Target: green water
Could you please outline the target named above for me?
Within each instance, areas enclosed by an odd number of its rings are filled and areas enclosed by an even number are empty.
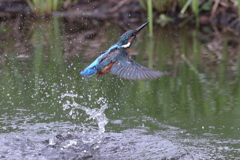
[[[124,32],[114,24],[108,24],[100,29],[102,33],[98,32],[95,38],[87,38],[84,34],[87,30],[72,32],[67,31],[64,20],[53,19],[49,20],[25,22],[21,29],[16,32],[11,30],[11,26],[3,25],[1,29],[3,40],[0,47],[1,51],[0,58],[0,114],[0,132],[3,138],[13,134],[14,137],[28,133],[27,137],[32,136],[47,137],[62,133],[98,131],[97,123],[88,116],[84,111],[75,109],[73,107],[63,108],[64,104],[72,102],[72,98],[78,104],[91,109],[100,108],[106,104],[107,108],[104,112],[109,122],[105,127],[105,134],[117,134],[122,133],[127,135],[136,134],[136,130],[142,130],[137,136],[150,135],[156,137],[162,137],[188,150],[191,155],[191,159],[235,158],[239,156],[240,143],[240,84],[238,72],[239,64],[239,38],[231,35],[225,34],[215,36],[189,28],[165,28],[155,27],[153,39],[147,36],[147,30],[142,30],[137,38],[137,42],[131,50],[132,58],[146,67],[161,71],[167,71],[171,75],[152,80],[130,80],[120,79],[112,75],[105,75],[101,77],[83,78],[79,73],[97,57],[101,51],[106,50],[109,46],[117,41],[119,36]],[[146,159],[154,159],[160,152],[155,150],[153,155],[148,155]],[[121,140],[127,143],[128,139],[123,136]],[[236,41],[238,45],[232,45],[232,38]],[[135,157],[142,157],[137,151]],[[157,147],[153,142],[152,147]],[[3,157],[5,152],[0,152]],[[197,151],[202,156],[196,155]],[[167,158],[172,156],[163,155]]]

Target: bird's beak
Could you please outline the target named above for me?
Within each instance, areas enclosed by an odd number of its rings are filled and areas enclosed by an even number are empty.
[[[134,30],[135,35],[137,35],[139,31],[143,29],[149,22],[147,22],[143,24]]]

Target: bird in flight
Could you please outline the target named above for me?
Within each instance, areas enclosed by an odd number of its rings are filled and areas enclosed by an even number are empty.
[[[82,71],[79,73],[84,76],[91,77],[97,73],[97,77],[107,73],[116,75],[121,78],[130,79],[146,79],[157,78],[163,75],[165,75],[165,73],[157,71],[155,71],[140,65],[130,58],[130,53],[129,55],[130,48],[135,41],[136,41],[136,37],[140,30],[141,30],[150,22],[146,22],[134,30],[130,30],[126,32],[122,35],[117,43],[113,45],[106,51],[102,53],[101,54],[98,58]]]

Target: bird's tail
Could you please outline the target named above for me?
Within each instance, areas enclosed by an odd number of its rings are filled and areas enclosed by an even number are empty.
[[[80,72],[81,75],[86,76],[89,78],[96,74],[97,72],[97,70],[92,68],[86,68],[85,70]]]

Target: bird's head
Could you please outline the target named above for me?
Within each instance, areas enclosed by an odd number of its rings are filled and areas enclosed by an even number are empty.
[[[150,22],[147,22],[143,24],[134,30],[130,30],[124,33],[120,38],[117,44],[121,46],[123,48],[130,48],[132,44],[136,41],[136,36],[139,32],[142,29]]]

